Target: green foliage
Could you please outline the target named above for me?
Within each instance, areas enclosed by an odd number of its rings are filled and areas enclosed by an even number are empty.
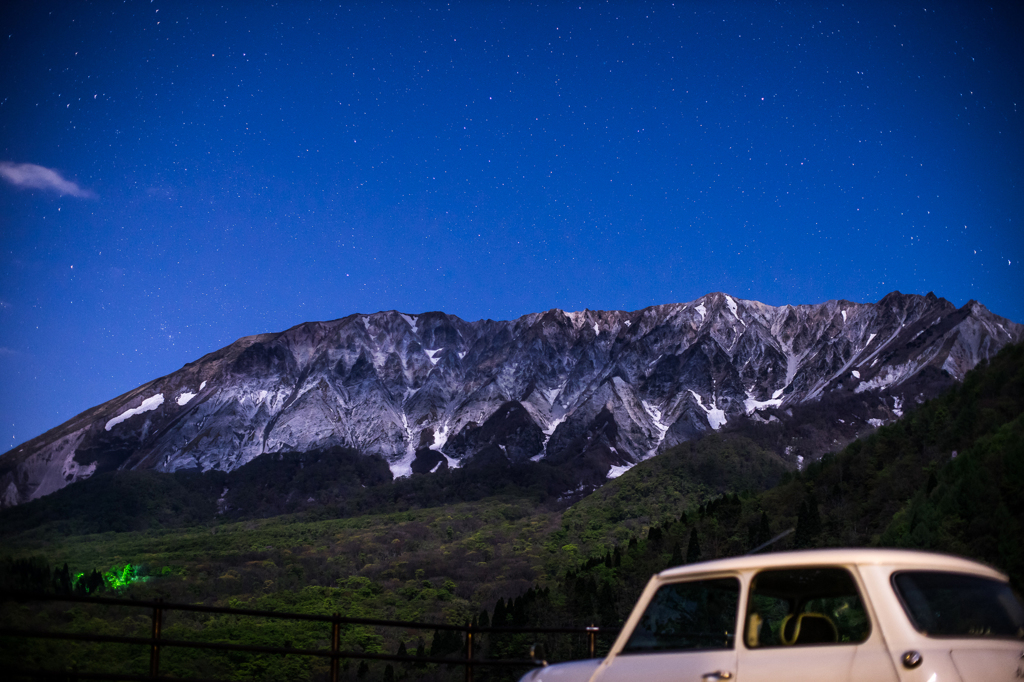
[[[639,534],[646,529],[676,518],[703,502],[727,491],[746,491],[765,490],[780,481],[787,468],[779,457],[745,437],[711,434],[698,441],[684,443],[638,465],[622,476],[609,482],[565,512],[562,523],[568,535],[578,538],[587,551],[604,551],[614,545],[625,544],[630,536]]]
[[[909,504],[897,513],[880,538],[880,544],[951,552],[980,558],[1007,571],[1018,586],[1024,585],[1024,559],[1020,539],[1024,534],[1024,505],[1021,493],[1024,489],[1024,415],[1003,426],[995,433],[981,438],[939,470],[933,486],[918,491]]]

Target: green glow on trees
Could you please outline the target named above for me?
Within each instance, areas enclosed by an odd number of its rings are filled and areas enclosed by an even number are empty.
[[[145,580],[145,577],[138,574],[139,567],[133,565],[129,563],[120,568],[115,566],[103,574],[104,579],[109,588],[114,589],[119,589],[136,582],[141,582]]]

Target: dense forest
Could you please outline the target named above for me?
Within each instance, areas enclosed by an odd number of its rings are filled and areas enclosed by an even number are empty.
[[[907,410],[905,417],[795,472],[764,444],[774,424],[727,430],[670,449],[580,499],[563,495],[565,482],[541,462],[516,467],[492,461],[436,475],[418,475],[392,482],[385,463],[343,449],[261,458],[231,474],[121,472],[102,476],[0,514],[0,588],[119,596],[277,610],[497,626],[619,626],[652,573],[674,565],[745,553],[788,529],[794,530],[765,551],[834,546],[890,546],[944,551],[980,559],[1008,573],[1018,590],[1024,583],[1024,558],[1019,540],[1024,533],[1024,346],[1009,346],[942,396]],[[62,644],[7,638],[0,642],[0,666],[35,665],[53,670],[145,672],[148,657],[139,647]],[[321,626],[178,613],[167,623],[167,637],[315,648],[325,646],[328,632]],[[76,604],[37,604],[8,599],[0,607],[3,624],[147,636],[150,621],[145,611]],[[179,650],[167,653],[161,669],[176,676],[234,679],[323,679],[327,665],[298,658],[240,654],[209,655]],[[342,635],[347,650],[428,655],[456,654],[464,644],[447,633],[349,626]],[[461,672],[445,666],[352,661],[342,672],[350,680],[436,680],[461,678]],[[535,637],[492,633],[479,641],[479,656],[523,658]],[[585,641],[575,636],[543,637],[551,660],[584,656]],[[520,671],[477,673],[477,679],[513,679]]]

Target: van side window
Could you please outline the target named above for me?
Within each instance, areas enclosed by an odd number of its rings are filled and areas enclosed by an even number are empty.
[[[831,644],[855,644],[865,641],[870,633],[870,624],[862,598],[850,573],[841,568],[795,569],[768,570],[758,573],[752,581],[745,623],[745,642],[748,648],[779,647]]]
[[[895,589],[906,612],[915,628],[924,634],[931,636],[982,637],[1008,637],[1014,639],[1024,639],[1024,607],[1009,585],[986,577],[939,571],[904,571],[895,574],[892,580]]]
[[[723,649],[733,649],[738,610],[740,583],[737,578],[720,578],[707,580],[667,584],[659,588],[637,624],[624,648],[623,653],[667,651]]]

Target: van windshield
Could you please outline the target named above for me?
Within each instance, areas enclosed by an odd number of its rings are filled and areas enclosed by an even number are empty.
[[[1024,638],[1024,607],[1008,584],[993,579],[967,574],[933,571],[907,571],[894,574],[893,584],[905,611],[916,629],[926,635],[935,636]]]

